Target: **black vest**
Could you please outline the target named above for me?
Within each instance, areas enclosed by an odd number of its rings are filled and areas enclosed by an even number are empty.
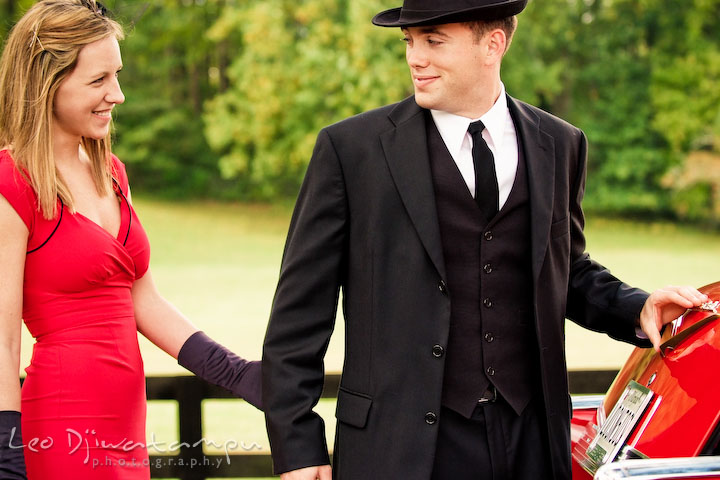
[[[487,224],[484,219],[428,111],[427,116],[428,147],[451,305],[450,331],[447,347],[442,399],[443,405],[469,418],[482,395],[491,383],[519,415],[531,399],[538,382],[537,351],[533,317],[529,193],[524,156],[520,147],[517,173],[510,196],[498,214]]]

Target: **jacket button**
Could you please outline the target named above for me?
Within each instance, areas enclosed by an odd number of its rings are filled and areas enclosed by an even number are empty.
[[[437,358],[441,358],[444,354],[444,348],[440,345],[435,344],[432,348],[432,355]]]
[[[483,305],[488,308],[491,308],[493,305],[493,303],[491,299],[489,298],[485,298],[483,301]]]
[[[441,280],[438,285],[439,290],[444,294],[447,294],[447,286],[445,282]]]
[[[494,336],[492,333],[488,332],[489,333],[485,333],[484,338],[486,342],[490,343],[494,341]]]
[[[437,421],[437,416],[435,413],[431,412],[427,412],[425,415],[425,421],[428,425],[432,425],[436,423]]]
[[[488,241],[489,241],[493,239],[493,235],[492,231],[486,231],[484,234],[484,238]]]
[[[486,370],[487,374],[490,376],[494,376],[496,372],[494,368],[492,367],[488,367]]]
[[[493,269],[492,265],[488,263],[484,265],[483,269],[486,274],[490,274],[493,270]]]

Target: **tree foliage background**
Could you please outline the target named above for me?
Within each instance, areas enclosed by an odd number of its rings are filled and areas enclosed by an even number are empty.
[[[412,93],[399,30],[374,27],[369,21],[375,13],[401,4],[398,0],[110,0],[106,4],[127,27],[128,35],[122,46],[125,66],[120,78],[128,100],[117,110],[115,151],[128,165],[135,191],[146,191],[175,198],[281,199],[295,197],[319,128],[353,114],[399,100]],[[667,216],[720,223],[720,36],[717,27],[720,16],[720,0],[533,0],[519,18],[519,28],[503,67],[503,78],[510,95],[537,105],[581,127],[588,136],[590,144],[586,208],[610,213]],[[4,37],[13,22],[33,0],[0,0],[0,36]]]

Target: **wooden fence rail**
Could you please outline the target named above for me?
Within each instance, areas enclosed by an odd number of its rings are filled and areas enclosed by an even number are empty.
[[[202,402],[206,399],[234,398],[226,390],[211,385],[193,376],[157,377],[153,376],[146,379],[148,400],[175,400],[178,404],[179,450],[177,455],[150,455],[152,478],[178,478],[182,480],[204,480],[208,478],[229,478],[268,477],[272,476],[271,457],[267,454],[246,453],[209,455],[203,453],[203,445],[197,439],[203,439],[202,418]],[[604,393],[617,374],[616,370],[569,371],[570,391],[575,394]],[[326,398],[336,398],[340,380],[340,374],[330,374],[325,377],[325,385],[322,396]]]

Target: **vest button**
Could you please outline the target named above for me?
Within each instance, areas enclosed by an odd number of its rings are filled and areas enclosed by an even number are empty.
[[[492,367],[488,367],[486,370],[487,374],[490,376],[494,376],[496,372],[495,373],[495,369]]]
[[[489,241],[493,239],[493,235],[492,231],[486,231],[484,234],[484,238],[488,241]]]
[[[492,265],[488,263],[489,264],[485,264],[483,268],[485,273],[488,274],[490,274],[493,270],[493,269]]]
[[[447,287],[445,282],[441,280],[438,285],[438,288],[442,294],[447,294]]]
[[[494,336],[492,333],[488,332],[489,333],[485,333],[484,338],[486,341],[486,342],[490,343],[494,341]]]
[[[440,345],[435,344],[432,348],[432,355],[437,358],[441,358],[444,354],[444,348]]]
[[[488,308],[491,308],[493,305],[493,303],[491,299],[489,298],[485,298],[483,301],[483,305]]]
[[[427,412],[425,415],[425,421],[428,425],[432,425],[436,423],[437,421],[437,416],[435,413],[431,412]]]

